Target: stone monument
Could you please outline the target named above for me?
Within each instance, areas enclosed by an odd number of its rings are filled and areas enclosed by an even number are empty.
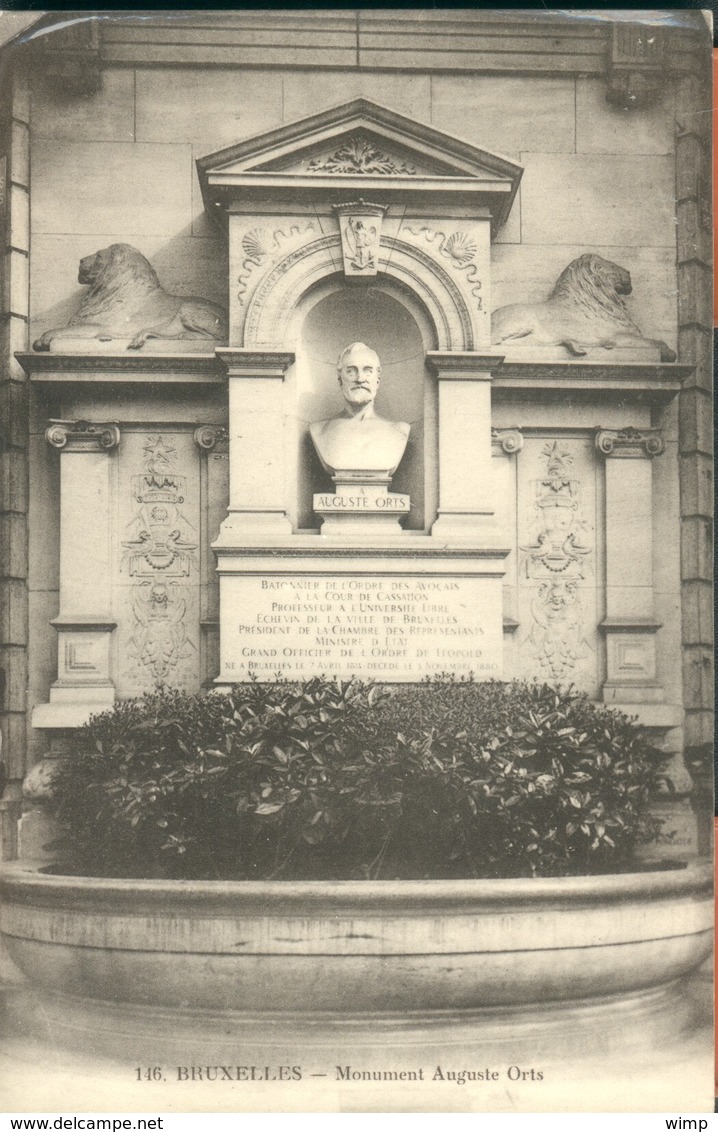
[[[338,382],[346,404],[343,412],[337,417],[315,422],[309,429],[315,449],[324,469],[334,479],[335,494],[314,494],[314,512],[323,519],[322,534],[337,531],[367,535],[370,530],[382,533],[398,526],[399,516],[409,513],[410,497],[388,492],[391,479],[403,457],[410,431],[409,423],[386,420],[376,412],[374,405],[381,377],[381,365],[377,353],[363,343],[355,342],[344,349],[337,361]]]

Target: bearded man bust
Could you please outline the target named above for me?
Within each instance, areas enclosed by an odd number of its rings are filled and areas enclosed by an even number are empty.
[[[330,475],[349,470],[388,476],[393,475],[403,456],[410,432],[410,425],[405,422],[391,421],[377,414],[374,405],[381,377],[380,361],[376,352],[361,342],[355,342],[342,351],[337,362],[338,383],[345,400],[345,410],[337,417],[316,422],[310,426],[310,434],[321,463]]]

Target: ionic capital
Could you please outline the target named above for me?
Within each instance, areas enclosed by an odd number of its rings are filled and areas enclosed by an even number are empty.
[[[606,457],[627,458],[652,458],[662,454],[665,450],[665,443],[661,429],[640,429],[628,428],[620,430],[598,428],[595,432],[595,445],[597,450]]]
[[[501,450],[508,455],[513,455],[519,452],[523,448],[524,438],[522,432],[516,428],[502,429],[492,428],[491,432],[492,446]]]
[[[85,452],[92,453],[111,450],[119,445],[121,437],[118,425],[113,423],[100,423],[81,420],[75,421],[66,421],[52,420],[45,432],[45,438],[52,447],[69,452]]]
[[[213,450],[217,444],[227,440],[228,438],[228,430],[223,426],[209,424],[211,425],[198,426],[194,431],[193,436],[195,442],[200,449],[207,451]]]

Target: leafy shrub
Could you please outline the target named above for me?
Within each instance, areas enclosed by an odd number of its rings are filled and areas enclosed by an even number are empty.
[[[252,879],[446,878],[584,874],[626,870],[636,843],[657,833],[645,807],[660,781],[658,756],[623,715],[592,706],[583,695],[539,684],[436,682],[386,689],[316,679],[297,685],[283,683],[239,685],[229,695],[189,696],[169,691],[153,693],[94,718],[82,732],[78,752],[64,762],[57,781],[55,812],[65,829],[63,868],[95,875]]]

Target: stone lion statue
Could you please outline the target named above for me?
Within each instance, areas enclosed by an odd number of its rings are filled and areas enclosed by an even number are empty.
[[[646,338],[630,316],[623,297],[632,293],[631,277],[626,269],[595,254],[582,254],[564,269],[546,302],[507,305],[494,311],[492,317],[492,343],[497,344],[526,338],[543,345],[564,345],[571,354],[583,357],[591,347],[634,347],[648,344],[657,347],[662,362],[675,362],[676,354],[664,341]]]
[[[34,343],[34,350],[49,350],[52,342],[65,338],[84,338],[110,341],[116,338],[131,338],[129,349],[140,349],[149,338],[176,339],[209,339],[227,341],[227,315],[224,309],[205,299],[171,294],[163,288],[153,267],[137,249],[128,244],[116,243],[80,260],[78,282],[90,287],[79,309],[66,326],[45,331]]]

